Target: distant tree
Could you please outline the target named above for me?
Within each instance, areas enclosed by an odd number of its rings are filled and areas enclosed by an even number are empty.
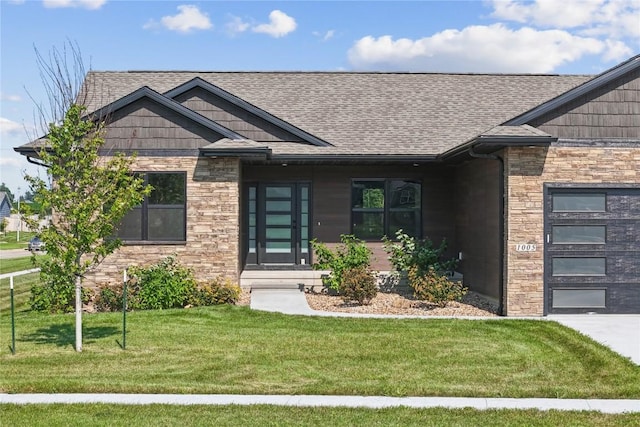
[[[66,92],[71,86],[65,62],[58,51],[54,51],[53,62],[47,63],[40,58],[39,65],[53,82],[49,82],[50,88],[60,88],[61,93],[52,90],[49,94],[51,106],[65,109],[64,114],[53,115],[63,119],[51,122],[38,155],[41,163],[46,166],[47,182],[36,176],[26,176],[35,203],[53,212],[53,221],[39,231],[50,256],[41,262],[41,272],[43,284],[32,293],[32,303],[45,302],[41,308],[48,306],[49,310],[66,311],[75,302],[76,326],[76,351],[82,351],[82,278],[122,244],[115,236],[115,227],[129,210],[140,203],[150,190],[139,176],[132,173],[130,167],[133,159],[117,153],[108,158],[100,157],[99,150],[104,144],[104,117],[87,117],[85,107],[72,101],[77,98]],[[32,229],[38,228],[37,220],[25,218]],[[73,56],[77,62],[81,56],[74,47]]]

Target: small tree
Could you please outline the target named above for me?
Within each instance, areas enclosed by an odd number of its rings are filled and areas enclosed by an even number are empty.
[[[130,209],[139,204],[151,190],[142,179],[131,172],[130,166],[135,159],[117,153],[110,157],[101,157],[100,150],[104,144],[104,131],[105,117],[88,117],[86,109],[92,95],[85,77],[85,70],[78,44],[67,42],[62,49],[53,48],[46,58],[35,48],[35,53],[49,107],[35,101],[42,133],[46,135],[38,154],[40,162],[46,167],[47,182],[36,176],[25,176],[36,206],[41,206],[41,212],[52,212],[53,220],[40,231],[49,256],[41,265],[41,276],[45,285],[31,293],[44,302],[43,307],[52,307],[49,301],[68,308],[75,295],[76,351],[82,352],[82,281],[84,276],[98,265],[121,245],[120,240],[114,238],[116,226]],[[39,228],[37,219],[24,218],[33,231]]]
[[[140,203],[150,191],[150,187],[145,187],[142,179],[131,173],[130,165],[134,158],[116,154],[108,159],[100,157],[99,150],[103,145],[103,122],[84,117],[85,110],[83,106],[72,104],[59,124],[50,124],[45,146],[39,152],[40,161],[47,166],[47,174],[51,185],[38,177],[26,176],[36,202],[46,210],[51,209],[55,219],[39,232],[46,246],[49,257],[41,263],[41,274],[45,286],[58,293],[75,288],[76,336],[76,351],[82,351],[82,281],[85,274],[93,269],[121,245],[120,240],[113,237],[115,233],[115,227],[129,210]],[[37,229],[37,221],[28,219],[30,228]]]

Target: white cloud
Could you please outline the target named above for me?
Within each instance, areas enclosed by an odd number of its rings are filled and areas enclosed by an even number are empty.
[[[54,8],[77,7],[84,8],[94,10],[101,8],[105,4],[107,0],[43,0],[43,5],[48,8]]]
[[[13,158],[4,157],[0,158],[0,166],[7,167],[14,167],[18,168],[22,166],[23,166],[23,162],[19,159],[17,158]]]
[[[207,14],[200,11],[197,6],[191,5],[181,5],[177,7],[179,13],[173,16],[165,16],[160,19],[160,24],[169,30],[184,33],[188,33],[194,30],[204,30],[212,28],[213,26]],[[153,21],[149,21],[143,28],[148,29],[156,27],[158,25]]]
[[[3,117],[0,117],[0,135],[15,135],[21,132],[24,132],[25,130],[24,126],[18,123]]]
[[[232,36],[246,31],[250,28],[250,24],[243,21],[240,17],[232,16],[230,20],[226,23],[225,27],[228,34],[232,35]]]
[[[373,37],[368,35],[357,41],[349,51],[349,61],[355,69],[388,69],[412,71],[426,71],[511,72],[544,73],[552,71],[559,66],[576,60],[585,55],[605,53],[608,44],[595,38],[577,36],[563,30],[547,30],[541,31],[526,27],[515,30],[510,29],[500,23],[489,26],[472,26],[459,30],[446,30],[428,37],[415,40],[403,38],[394,40],[392,36]],[[617,55],[624,53],[626,46],[616,45]]]
[[[253,27],[252,31],[259,33],[264,33],[276,38],[282,37],[294,31],[297,26],[296,20],[279,10],[273,10],[269,15],[269,24],[261,24]]]
[[[14,95],[10,94],[0,93],[0,100],[7,101],[15,102],[19,102],[22,100],[20,96],[18,95]]]
[[[599,35],[607,38],[640,37],[640,0],[537,0],[533,2],[524,2],[513,0],[492,0],[493,11],[492,17],[531,25],[541,28],[555,28],[574,29],[585,35]]]
[[[334,37],[335,35],[335,30],[331,29],[323,33],[316,31],[312,32],[313,35],[319,38],[323,41],[327,41]]]

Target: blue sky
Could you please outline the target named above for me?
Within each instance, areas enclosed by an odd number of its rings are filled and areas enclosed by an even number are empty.
[[[34,46],[44,55],[69,40],[79,45],[86,67],[96,70],[229,70],[470,72],[596,74],[640,52],[640,0],[432,1],[323,1],[319,2],[303,1],[187,1],[51,0],[0,0],[0,179],[16,193],[18,185],[24,193],[23,172],[39,173],[11,148],[26,142],[34,126],[34,104],[29,95],[39,102],[46,102],[34,51]]]

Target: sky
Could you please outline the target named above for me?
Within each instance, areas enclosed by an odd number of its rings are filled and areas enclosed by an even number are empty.
[[[563,0],[387,1],[188,1],[58,0],[0,0],[0,179],[15,193],[24,193],[28,188],[22,177],[26,173],[44,177],[44,171],[30,164],[12,149],[40,132],[35,105],[48,103],[36,57],[35,48],[46,58],[53,49],[61,49],[69,42],[78,46],[86,70],[311,71],[388,71],[435,72],[597,74],[640,53],[640,0]]]

